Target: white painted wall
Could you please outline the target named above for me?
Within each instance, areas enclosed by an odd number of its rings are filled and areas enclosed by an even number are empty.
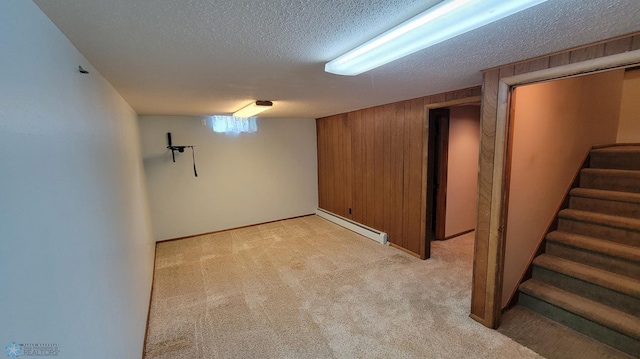
[[[258,132],[254,134],[227,135],[213,132],[210,125],[202,126],[203,117],[157,116],[140,116],[139,121],[153,230],[156,240],[169,239],[259,223],[314,213],[318,203],[315,119],[290,119],[274,118],[258,119]],[[166,138],[166,132],[171,132],[174,145],[195,145],[198,177],[194,177],[190,150],[176,156],[176,164],[172,161]]]
[[[54,343],[59,345],[59,358],[141,358],[151,283],[154,249],[150,228],[135,113],[65,37],[31,1],[6,0],[0,2],[0,239],[0,309],[0,349],[8,343]],[[83,75],[77,71],[80,64],[91,73]]]
[[[445,238],[470,230],[474,229],[475,225],[476,213],[477,181],[480,131],[480,106],[455,106],[450,108],[449,140],[448,155]]]

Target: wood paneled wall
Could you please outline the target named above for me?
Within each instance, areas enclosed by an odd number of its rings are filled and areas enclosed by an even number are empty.
[[[423,258],[429,257],[429,247],[425,241],[425,222],[426,150],[427,126],[425,106],[479,96],[481,92],[480,86],[467,89],[404,101],[317,119],[319,207],[326,210],[387,233],[390,242]]]
[[[471,311],[471,317],[489,327],[498,327],[500,318],[504,246],[504,216],[505,212],[504,193],[509,189],[505,187],[504,169],[507,162],[504,157],[505,153],[505,139],[509,137],[506,118],[508,107],[508,99],[499,96],[499,88],[511,85],[502,80],[511,77],[578,63],[636,50],[640,50],[640,32],[627,35],[593,44],[494,68],[485,71],[483,77],[480,159],[479,165],[477,214]],[[570,75],[572,71],[568,68],[565,75]],[[547,79],[561,77],[557,75]],[[537,77],[537,82],[544,79]]]

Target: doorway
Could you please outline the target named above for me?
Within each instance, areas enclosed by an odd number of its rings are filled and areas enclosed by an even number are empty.
[[[431,227],[430,235],[432,240],[445,240],[446,218],[447,176],[449,133],[450,110],[447,108],[429,110],[429,143],[431,144],[432,160],[430,173],[433,173],[433,183],[430,194],[433,199],[433,208],[430,219]]]
[[[637,66],[640,60],[640,51],[630,45],[632,36],[628,36],[602,43],[534,59],[487,70],[483,73],[482,151],[480,157],[478,196],[479,201],[477,205],[484,215],[478,216],[475,253],[474,271],[471,301],[471,318],[490,328],[497,328],[500,322],[503,285],[505,243],[504,239],[506,214],[505,208],[506,200],[505,192],[508,188],[506,173],[507,169],[507,146],[510,133],[508,117],[512,110],[510,102],[513,90],[516,86],[619,68],[625,68]],[[609,54],[602,52],[588,58],[571,58],[572,54],[586,53],[595,48],[607,48],[614,43],[623,43],[628,39],[629,47],[621,46],[619,50],[613,50]]]
[[[429,132],[427,151],[427,222],[426,240],[430,242],[436,240],[447,240],[471,232],[475,229],[476,209],[477,180],[480,128],[480,108],[479,103],[472,101],[458,104],[454,104],[429,108],[427,117]]]

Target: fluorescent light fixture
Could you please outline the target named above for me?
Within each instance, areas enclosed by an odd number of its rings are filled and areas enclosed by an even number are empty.
[[[511,15],[548,0],[445,0],[422,13],[391,29],[331,61],[325,65],[325,71],[336,74],[354,76],[370,70],[418,51]]]
[[[252,117],[262,112],[271,108],[273,104],[271,101],[256,101],[238,111],[233,113],[233,117],[238,117],[243,118]]]

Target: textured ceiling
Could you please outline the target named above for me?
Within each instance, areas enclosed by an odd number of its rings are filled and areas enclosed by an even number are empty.
[[[253,100],[272,100],[275,108],[264,113],[264,117],[319,117],[406,99],[473,86],[482,83],[480,70],[640,30],[640,0],[553,0],[355,77],[337,76],[323,71],[326,62],[435,4],[438,0],[134,0],[34,0],[37,4],[99,72],[103,75],[139,114],[211,115],[232,113]]]

